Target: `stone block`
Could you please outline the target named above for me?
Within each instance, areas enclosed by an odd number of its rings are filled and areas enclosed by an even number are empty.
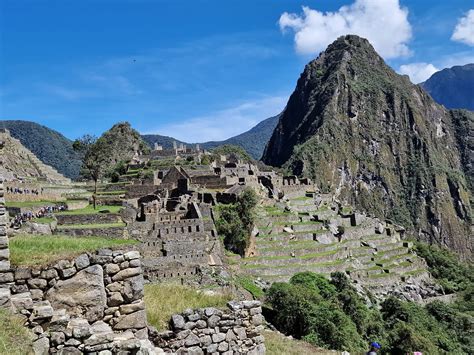
[[[124,254],[125,261],[126,260],[140,259],[140,255],[139,251],[130,251]]]
[[[65,308],[71,315],[80,316],[84,316],[90,321],[95,321],[101,319],[106,305],[106,295],[103,280],[103,268],[97,265],[92,265],[80,271],[70,278],[66,280],[60,280],[47,292],[45,297],[49,300],[55,309]]]
[[[129,269],[125,269],[119,272],[115,275],[112,278],[113,281],[119,281],[127,279],[141,274],[141,268],[127,268]]]
[[[140,301],[135,303],[133,303],[120,306],[120,313],[123,314],[127,314],[135,312],[140,310],[144,310],[145,308],[145,304],[143,300]]]
[[[200,344],[200,339],[198,336],[191,332],[185,339],[185,346],[188,347],[195,345]]]
[[[42,337],[33,342],[33,351],[35,355],[48,355],[50,346],[49,338],[45,337]]]
[[[146,316],[146,311],[142,310],[130,314],[124,315],[120,317],[118,322],[113,326],[114,330],[140,329],[147,327]]]
[[[58,273],[57,273],[56,269],[48,269],[41,272],[40,277],[47,280],[53,279],[57,277],[58,277]]]
[[[184,329],[185,323],[186,323],[184,318],[180,315],[173,315],[171,319],[171,321],[173,329]]]
[[[74,263],[77,269],[80,270],[85,268],[89,266],[90,264],[90,260],[88,255],[86,254],[81,254],[81,255],[77,257],[74,261]]]

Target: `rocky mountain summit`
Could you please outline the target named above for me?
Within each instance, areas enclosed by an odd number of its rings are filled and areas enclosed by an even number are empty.
[[[353,35],[346,35],[335,41],[316,59],[307,64],[264,152],[263,161],[269,165],[285,167],[297,175],[311,177],[321,191],[335,193],[337,198],[380,217],[388,218],[409,228],[422,239],[447,246],[465,255],[471,254],[473,245],[470,236],[471,211],[465,163],[470,159],[463,158],[459,148],[464,140],[458,137],[455,122],[464,121],[454,118],[467,113],[449,111],[437,103],[419,86],[412,84],[407,76],[401,76],[394,72],[375,51],[367,40]]]

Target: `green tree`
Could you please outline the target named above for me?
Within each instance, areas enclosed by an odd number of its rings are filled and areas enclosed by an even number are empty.
[[[85,135],[73,142],[73,149],[80,154],[82,158],[81,176],[93,180],[94,184],[93,205],[96,209],[97,185],[98,181],[103,177],[107,170],[110,163],[110,155],[109,146],[103,139],[97,139],[93,136],[89,135]]]
[[[219,234],[224,237],[224,244],[227,249],[235,253],[243,255],[248,245],[250,235],[254,226],[255,212],[255,208],[258,201],[256,193],[250,188],[246,188],[237,199],[236,203],[225,205],[219,205],[216,210],[218,215],[216,222],[216,227]]]

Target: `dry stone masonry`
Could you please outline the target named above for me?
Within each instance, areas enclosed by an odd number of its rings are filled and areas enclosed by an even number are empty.
[[[13,281],[11,278],[11,274],[8,272],[10,268],[9,253],[7,231],[8,214],[6,210],[4,195],[4,191],[3,176],[0,175],[0,307],[8,307],[10,298],[10,287],[9,282]],[[5,143],[4,139],[0,139],[0,167],[3,163],[3,151]]]
[[[237,302],[233,301],[228,303],[228,310],[223,310],[212,308],[207,308],[194,310],[188,309],[181,314],[173,315],[170,324],[173,330],[165,332],[152,334],[155,344],[167,352],[198,355],[215,354],[235,355],[240,354],[261,355],[265,354],[264,338],[262,334],[264,318],[262,314],[261,302],[257,301],[245,301]]]
[[[11,303],[14,311],[24,317],[25,323],[36,334],[37,338],[34,343],[35,354],[57,353],[62,354],[79,354],[106,351],[100,354],[120,353],[129,354],[153,354],[157,351],[148,339],[148,328],[143,297],[143,278],[139,251],[117,251],[103,249],[93,253],[84,253],[71,260],[66,259],[58,261],[52,265],[34,268],[14,267],[11,271]]]

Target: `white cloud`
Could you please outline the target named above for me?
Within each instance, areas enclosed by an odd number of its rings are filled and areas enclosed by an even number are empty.
[[[460,18],[455,28],[451,38],[452,40],[464,43],[470,46],[474,46],[474,9],[472,9],[467,12],[465,16]]]
[[[434,65],[430,63],[419,62],[417,63],[412,63],[400,66],[399,72],[402,74],[406,74],[410,77],[411,81],[417,84],[423,82],[428,79],[432,75],[439,70]]]
[[[248,130],[264,119],[276,115],[282,111],[287,101],[288,96],[275,96],[271,97],[265,97],[254,100],[241,103],[236,106],[212,113],[208,115],[184,119],[177,122],[162,126],[150,133],[171,136],[180,140],[188,142],[202,142],[216,140],[223,140],[244,132]]]
[[[279,22],[281,30],[291,29],[296,33],[294,38],[297,52],[304,54],[315,54],[323,50],[339,36],[347,34],[355,34],[367,38],[381,55],[386,58],[392,58],[409,55],[408,41],[412,38],[412,30],[407,18],[408,10],[400,6],[399,0],[356,0],[353,4],[341,7],[338,11],[324,13],[304,6],[302,15],[284,12],[281,16]]]

